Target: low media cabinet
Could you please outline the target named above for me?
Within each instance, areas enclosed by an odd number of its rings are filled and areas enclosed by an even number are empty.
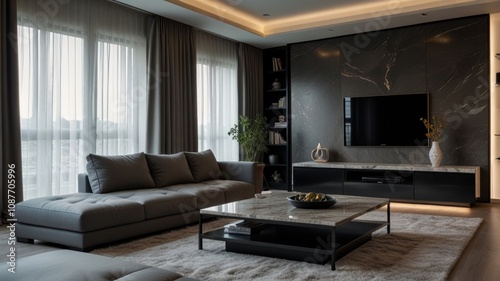
[[[300,192],[320,192],[328,194],[337,194],[389,198],[393,201],[468,206],[474,204],[480,195],[480,166],[446,166],[434,167],[430,165],[406,164],[384,164],[362,163],[334,162],[319,163],[310,161],[310,162],[293,163],[293,190]]]

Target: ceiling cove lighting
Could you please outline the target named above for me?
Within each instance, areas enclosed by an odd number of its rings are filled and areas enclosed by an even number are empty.
[[[478,0],[421,0],[417,1],[411,0],[404,0],[394,1],[390,0],[368,1],[356,4],[352,4],[346,7],[335,7],[318,11],[307,11],[297,15],[286,17],[276,17],[271,20],[264,14],[253,14],[242,9],[237,5],[230,5],[231,1],[203,0],[164,0],[166,1],[239,28],[262,37],[322,27],[370,20],[376,17],[399,15],[419,14],[423,16],[428,13],[437,10],[448,8],[462,7],[477,4]],[[484,0],[481,2],[495,2],[498,0]]]

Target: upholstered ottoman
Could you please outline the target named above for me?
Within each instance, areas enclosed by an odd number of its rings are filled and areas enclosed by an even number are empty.
[[[0,264],[0,280],[23,281],[31,280],[44,281],[65,281],[70,280],[74,281],[87,280],[97,281],[118,280],[131,280],[165,281],[176,280],[182,281],[197,280],[192,278],[184,277],[177,273],[170,271],[118,259],[91,254],[67,250],[56,250],[54,251],[21,258],[16,261],[15,269],[15,273],[8,270],[12,267],[6,263]]]

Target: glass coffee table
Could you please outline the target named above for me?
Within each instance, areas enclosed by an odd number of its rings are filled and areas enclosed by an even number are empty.
[[[293,192],[279,191],[273,191],[270,196],[262,199],[253,198],[220,205],[200,210],[199,231],[199,249],[203,250],[203,239],[209,239],[225,241],[227,251],[324,264],[331,261],[331,270],[335,270],[335,261],[371,239],[372,233],[385,226],[390,234],[390,200],[386,198],[381,198],[335,195],[329,195],[337,199],[337,203],[329,208],[323,209],[306,209],[296,208],[289,204],[287,197],[297,194]],[[231,218],[262,223],[262,227],[250,235],[243,234],[225,233],[224,228],[203,232],[203,221],[208,217]],[[386,206],[387,214],[387,219],[383,221],[360,220],[359,216]]]

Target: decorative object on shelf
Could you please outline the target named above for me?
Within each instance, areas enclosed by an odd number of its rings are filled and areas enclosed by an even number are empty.
[[[432,144],[432,146],[429,152],[429,158],[433,167],[439,167],[441,163],[442,159],[442,151],[441,151],[439,142],[435,141],[433,141]]]
[[[275,122],[274,127],[277,128],[286,128],[287,126],[287,122]]]
[[[286,97],[283,97],[279,99],[278,103],[278,107],[286,107]]]
[[[329,158],[329,152],[327,148],[321,147],[320,143],[318,143],[318,145],[315,149],[311,151],[311,157],[313,161],[318,162],[328,162]]]
[[[269,155],[269,163],[272,164],[278,164],[279,161],[277,160],[279,159],[278,156],[279,155]]]
[[[281,176],[276,169],[273,174],[272,173],[271,177],[275,183],[281,183],[284,181],[281,178]]]
[[[275,80],[272,84],[272,88],[273,90],[277,90],[281,89],[281,83],[277,80],[279,79],[275,79]]]
[[[285,122],[285,116],[283,115],[279,115],[278,120],[278,122],[275,122],[274,126],[277,128],[286,128],[287,126],[287,122]]]
[[[275,108],[279,107],[279,103],[271,103],[271,108]]]
[[[439,141],[442,137],[444,130],[449,122],[447,118],[443,116],[439,116],[432,114],[431,121],[423,118],[419,118],[424,124],[427,130],[426,137],[432,140],[432,146],[429,152],[429,156],[432,166],[436,167],[440,166],[443,156],[440,147]]]
[[[268,150],[267,145],[267,125],[265,116],[258,115],[253,118],[246,116],[240,115],[238,124],[235,124],[234,127],[229,130],[228,135],[232,137],[233,140],[237,140],[241,147],[243,151],[244,155],[244,160],[247,161],[258,162],[260,155]]]

